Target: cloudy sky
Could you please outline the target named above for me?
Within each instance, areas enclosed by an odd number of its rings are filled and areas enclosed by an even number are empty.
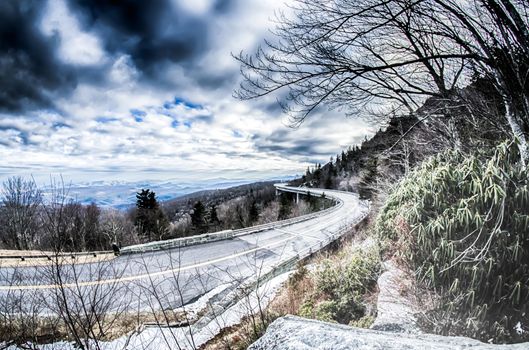
[[[61,174],[72,181],[121,180],[127,181],[184,178],[242,178],[255,179],[301,173],[309,163],[325,161],[346,146],[361,141],[370,128],[356,120],[347,119],[337,112],[320,111],[297,129],[288,128],[274,97],[253,102],[237,101],[231,96],[240,78],[238,65],[229,53],[252,52],[270,33],[274,11],[283,8],[285,0],[157,0],[142,1],[122,0],[2,0],[0,7],[0,180],[12,175],[47,177],[51,174]]]

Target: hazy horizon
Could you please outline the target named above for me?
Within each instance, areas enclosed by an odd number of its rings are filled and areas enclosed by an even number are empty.
[[[260,177],[256,173],[254,177],[238,178],[220,177],[198,178],[170,177],[130,180],[124,180],[108,178],[104,180],[90,179],[75,182],[67,177],[59,175],[51,175],[47,178],[36,178],[32,176],[23,177],[28,180],[33,179],[41,190],[45,198],[50,194],[54,181],[60,187],[64,185],[68,198],[85,205],[94,203],[102,207],[122,209],[135,205],[136,193],[142,189],[149,189],[156,193],[158,200],[163,201],[174,199],[192,193],[207,190],[224,189],[241,185],[264,181],[282,181],[291,179],[300,175],[290,175],[266,177]],[[0,181],[7,181],[7,177]]]

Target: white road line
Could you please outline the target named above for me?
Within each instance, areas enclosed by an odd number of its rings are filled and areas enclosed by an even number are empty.
[[[66,283],[62,285],[62,288],[66,288],[81,287],[99,285],[133,281],[141,279],[162,276],[167,274],[171,274],[176,272],[189,270],[221,262],[239,257],[257,251],[267,249],[273,246],[286,242],[295,238],[294,236],[286,239],[271,243],[267,245],[255,248],[231,255],[195,264],[177,268],[145,274],[130,276],[115,278],[105,280],[89,281],[74,283]],[[48,289],[54,289],[61,288],[61,286],[56,284],[52,284],[48,285],[35,285],[13,286],[0,286],[0,291],[13,290],[25,290]]]
[[[319,242],[326,240],[324,239],[326,238],[322,238],[311,235],[306,234],[298,233],[291,232],[283,229],[277,228],[276,231],[287,234],[292,235],[297,237],[301,237],[306,238],[313,239]],[[309,230],[307,230],[307,232],[312,232]]]
[[[292,237],[248,250],[227,256],[190,265],[171,269],[138,275],[121,277],[101,280],[62,284],[63,288],[81,287],[108,284],[115,283],[126,282],[172,274],[176,272],[189,270],[221,262],[239,257],[261,250],[267,249],[272,247],[292,240],[296,238],[303,237],[316,240],[321,242],[325,240],[307,234],[311,232],[322,231],[322,229],[312,227],[304,230],[304,234],[298,233],[276,228],[277,231],[291,235]],[[0,291],[13,290],[46,289],[56,289],[62,286],[55,284],[50,284],[48,285],[35,285],[13,286],[0,286]],[[333,226],[341,221],[345,223],[347,221],[343,215],[338,215],[332,212],[327,218],[326,223],[326,227]],[[351,210],[347,212],[352,214],[357,211]],[[294,223],[293,226],[297,225],[303,223]]]

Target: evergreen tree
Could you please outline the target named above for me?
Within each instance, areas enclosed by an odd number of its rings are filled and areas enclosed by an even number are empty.
[[[215,205],[212,205],[210,209],[210,216],[209,214],[211,224],[216,227],[217,226],[220,224],[220,220],[219,220],[217,212],[216,207]]]
[[[155,192],[151,191],[149,190],[151,189],[142,189],[141,191],[136,194],[136,205],[138,209],[155,209],[158,205],[157,201],[155,197]]]
[[[317,186],[318,185],[319,185],[321,181],[321,166],[322,165],[318,164],[317,165],[315,168],[313,175],[313,179],[315,180]]]
[[[327,200],[325,193],[323,192],[320,197],[320,203],[321,209],[326,209],[327,205],[327,201],[326,198]]]
[[[376,189],[375,189],[377,181],[378,173],[378,157],[370,157],[365,166],[366,170],[359,184],[358,191],[361,199],[371,199]]]
[[[347,157],[344,151],[342,151],[341,158],[340,157],[341,161],[341,169],[344,170],[346,169],[347,165]]]
[[[249,213],[249,223],[250,225],[254,223],[258,220],[259,216],[259,213],[255,198],[253,199],[250,206]]]
[[[336,167],[334,164],[333,157],[331,157],[330,160],[328,168],[328,176],[337,176],[337,172]]]
[[[325,181],[324,186],[326,189],[330,189],[333,188],[333,181],[331,173],[331,171],[329,171],[326,177]]]
[[[197,201],[193,207],[193,211],[191,215],[191,221],[193,228],[194,231],[199,234],[208,232],[207,231],[208,226],[207,224],[206,215],[206,211],[205,207],[201,201]]]
[[[307,197],[306,199],[309,204],[312,211],[316,210],[317,209],[316,207],[317,201],[316,197],[313,196],[310,191],[308,192],[307,193]]]
[[[278,220],[282,220],[287,218],[290,214],[292,209],[292,204],[291,206],[292,199],[291,199],[289,194],[287,193],[281,193],[280,198],[280,203],[278,215]]]
[[[245,212],[240,204],[237,204],[235,208],[235,215],[237,222],[238,228],[242,228],[246,226],[245,224],[246,222],[246,212]]]
[[[142,236],[144,236],[147,240],[151,240],[152,238],[161,239],[166,232],[169,224],[168,220],[165,214],[158,204],[155,193],[149,189],[143,189],[136,194],[136,205],[137,209],[134,221],[135,225]]]

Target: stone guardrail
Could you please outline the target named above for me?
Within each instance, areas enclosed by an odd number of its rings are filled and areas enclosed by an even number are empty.
[[[369,212],[370,206],[369,202],[365,201],[365,204],[367,208],[365,214],[358,218],[353,222],[346,226],[342,227],[336,232],[328,236],[326,240],[321,241],[306,248],[294,256],[280,263],[275,266],[267,273],[263,276],[265,280],[261,280],[258,282],[263,282],[278,276],[283,273],[288,271],[294,267],[297,262],[305,259],[309,257],[313,254],[323,249],[339,238],[347,231],[359,224],[361,222],[368,216]]]
[[[266,271],[260,275],[251,277],[245,281],[235,290],[225,295],[222,299],[210,306],[211,308],[195,325],[199,328],[204,326],[210,321],[234,305],[240,300],[264,283],[282,274],[292,270],[298,262],[308,258],[317,252],[323,249],[342,236],[345,232],[354,227],[364,220],[369,213],[370,205],[368,201],[364,201],[359,204],[365,205],[367,209],[364,215],[363,215],[353,222],[341,228],[336,232],[328,236],[326,240],[317,243],[311,246],[306,248],[301,252],[271,267]]]
[[[91,252],[65,252],[45,254],[27,255],[20,255],[0,256],[0,260],[19,260],[24,261],[28,259],[44,259],[51,260],[58,257],[63,257],[61,258],[68,257],[74,259],[79,256],[90,256],[97,257],[97,255],[113,254],[113,251],[93,251]]]
[[[143,253],[184,247],[229,239],[273,229],[305,221],[322,216],[337,210],[343,206],[343,202],[339,198],[332,196],[332,189],[330,192],[329,199],[333,199],[337,204],[331,207],[314,213],[308,214],[294,218],[278,221],[271,223],[253,226],[248,228],[233,230],[227,230],[193,236],[146,243],[124,247],[121,250],[121,255],[130,254]],[[294,188],[288,187],[284,189],[297,193],[307,194],[311,190],[300,190],[297,192]]]

